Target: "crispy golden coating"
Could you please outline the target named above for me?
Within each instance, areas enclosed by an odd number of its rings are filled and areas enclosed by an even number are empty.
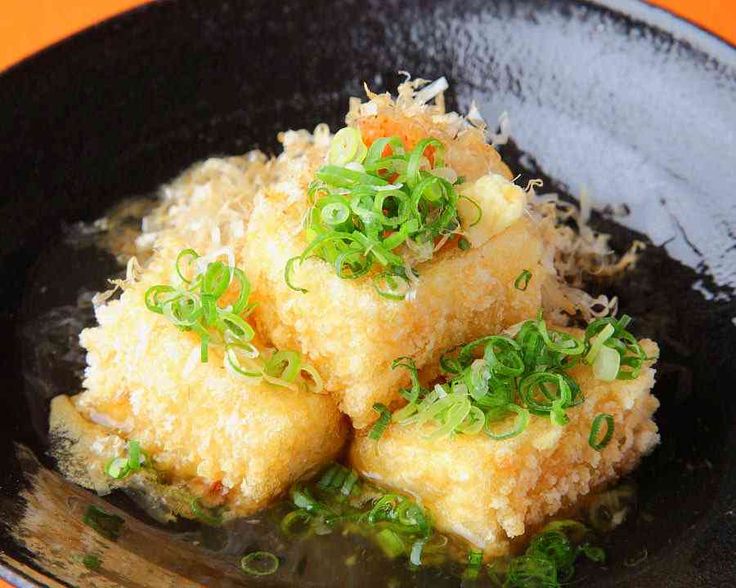
[[[255,316],[259,331],[271,339],[276,346],[301,350],[325,377],[325,386],[337,397],[341,410],[350,416],[356,429],[366,427],[376,418],[373,403],[392,404],[398,397],[398,389],[408,381],[405,370],[391,370],[392,361],[401,356],[412,356],[419,368],[434,365],[445,350],[463,342],[534,316],[541,303],[540,287],[544,274],[540,264],[542,244],[534,221],[525,216],[481,246],[463,252],[455,245],[448,245],[431,260],[418,266],[420,274],[413,294],[402,301],[388,300],[377,293],[369,277],[355,280],[340,279],[330,265],[316,258],[308,259],[293,272],[293,283],[309,291],[303,294],[288,287],[284,279],[284,268],[288,259],[301,253],[307,245],[301,222],[307,207],[302,178],[257,195],[248,229],[244,254],[257,305]],[[526,291],[516,289],[513,282],[525,268],[534,275]]]
[[[198,336],[177,330],[164,316],[148,311],[144,303],[144,291],[153,284],[170,282],[171,259],[154,258],[141,279],[127,287],[119,300],[110,302],[96,311],[100,326],[82,331],[81,342],[88,352],[84,385],[85,391],[72,399],[75,408],[83,417],[126,439],[136,439],[154,459],[158,469],[178,479],[197,478],[206,486],[216,485],[232,507],[241,513],[254,512],[287,489],[291,483],[335,457],[343,444],[347,427],[331,396],[291,390],[234,375],[224,368],[222,352],[212,347],[208,363],[200,362]],[[97,446],[103,454],[108,444],[101,443]],[[107,460],[113,455],[100,455]]]
[[[456,533],[485,551],[486,555],[499,555],[507,552],[511,540],[597,487],[632,470],[642,457],[657,444],[659,437],[652,415],[660,403],[650,392],[654,382],[654,369],[645,367],[637,380],[602,382],[593,378],[590,367],[581,367],[573,374],[584,392],[585,403],[567,411],[570,421],[566,426],[556,426],[547,418],[532,417],[527,429],[517,437],[497,442],[482,434],[427,441],[423,431],[411,426],[390,425],[378,442],[359,434],[351,445],[350,458],[353,466],[367,477],[416,496],[431,511],[440,530]],[[610,413],[615,420],[614,437],[600,453],[591,448],[588,441],[592,421],[598,413]],[[646,339],[641,344],[650,357],[656,354],[657,346]]]

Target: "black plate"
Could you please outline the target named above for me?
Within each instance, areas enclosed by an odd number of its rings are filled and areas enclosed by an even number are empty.
[[[376,88],[394,87],[401,69],[429,79],[445,74],[451,82],[450,105],[465,111],[474,99],[490,119],[508,110],[515,144],[503,150],[519,173],[544,176],[553,190],[576,193],[584,186],[598,204],[628,203],[632,214],[616,221],[598,213],[596,223],[612,233],[619,249],[643,234],[651,245],[636,271],[607,288],[619,294],[623,310],[639,318],[636,331],[656,338],[663,347],[657,393],[663,404],[657,416],[664,441],[638,472],[640,511],[610,537],[608,573],[587,566],[580,576],[587,585],[711,586],[736,584],[736,489],[734,429],[736,370],[736,239],[736,50],[684,22],[638,2],[586,2],[529,0],[289,2],[184,0],[152,4],[97,26],[18,65],[0,77],[0,320],[2,325],[0,419],[0,559],[9,564],[0,575],[22,584],[25,578],[68,577],[70,563],[89,541],[78,527],[62,518],[46,522],[57,541],[53,558],[37,559],[37,547],[17,541],[17,527],[56,497],[72,511],[93,499],[89,493],[72,489],[41,467],[34,476],[47,484],[45,502],[28,503],[27,470],[37,468],[17,454],[18,444],[31,448],[45,466],[47,402],[50,395],[78,388],[74,354],[77,323],[48,331],[50,309],[75,303],[81,288],[102,288],[111,260],[95,249],[64,244],[61,227],[78,219],[93,220],[123,196],[149,193],[190,163],[212,154],[239,153],[255,146],[273,150],[277,130],[340,122],[349,95],[359,95],[363,79]],[[170,531],[132,522],[145,545],[127,543],[140,585],[162,585],[165,571],[193,581],[224,585],[241,581],[233,564],[214,552],[186,547],[172,554],[163,539]],[[371,562],[343,577],[323,561],[322,583],[369,586],[382,582]],[[107,581],[130,581],[129,569],[104,570]],[[128,501],[112,499],[143,520]],[[420,576],[413,580],[428,586],[432,579]]]

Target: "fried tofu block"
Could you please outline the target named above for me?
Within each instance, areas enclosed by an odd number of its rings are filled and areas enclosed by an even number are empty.
[[[140,280],[127,287],[120,298],[96,309],[99,326],[83,331],[80,338],[88,353],[83,392],[69,400],[59,400],[55,408],[68,411],[70,404],[85,419],[127,440],[135,439],[153,457],[157,469],[176,479],[197,479],[205,486],[220,488],[230,506],[243,515],[262,508],[299,478],[315,470],[334,458],[343,445],[347,430],[346,422],[329,395],[288,389],[234,375],[224,368],[222,352],[212,346],[207,364],[200,361],[198,336],[177,329],[163,316],[149,311],[144,304],[144,292],[153,284],[170,282],[172,259],[154,260]],[[103,461],[112,457],[108,451],[116,447],[114,443],[103,439],[90,445]],[[52,428],[81,437],[85,427],[70,427],[52,414]]]
[[[596,488],[632,470],[643,456],[658,443],[659,436],[652,416],[660,402],[650,393],[654,382],[654,369],[646,366],[636,380],[605,382],[595,380],[589,367],[578,367],[573,374],[585,396],[584,404],[567,411],[570,421],[566,426],[556,426],[548,418],[532,417],[526,430],[516,437],[498,442],[483,434],[428,440],[425,433],[414,426],[391,425],[377,442],[359,434],[351,446],[350,457],[353,467],[369,478],[415,496],[430,510],[439,529],[459,535],[483,550],[489,556],[504,555],[509,549],[511,541]],[[592,420],[599,413],[611,413],[615,422],[613,439],[599,453],[588,442]],[[650,357],[656,355],[657,347],[653,342],[645,340],[640,343]]]
[[[286,183],[263,192],[256,198],[248,229],[244,256],[253,287],[253,298],[259,302],[255,314],[259,330],[277,346],[297,349],[304,353],[324,376],[326,388],[331,391],[356,428],[364,428],[376,419],[373,403],[390,404],[398,400],[398,389],[409,381],[405,370],[391,370],[392,361],[401,356],[412,356],[419,368],[436,364],[442,352],[458,344],[534,316],[541,303],[540,287],[545,273],[540,263],[543,247],[535,222],[525,215],[480,246],[463,252],[456,246],[445,246],[433,259],[417,266],[420,275],[413,295],[402,301],[388,300],[377,293],[370,278],[350,280],[338,278],[332,266],[316,258],[308,259],[293,271],[293,283],[308,291],[304,293],[291,289],[284,280],[284,268],[289,258],[300,255],[307,245],[301,222],[306,211],[306,186],[309,176],[305,174],[301,182]],[[525,268],[534,276],[524,292],[514,287],[514,281]]]

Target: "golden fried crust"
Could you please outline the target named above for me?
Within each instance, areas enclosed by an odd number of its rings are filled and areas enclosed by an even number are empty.
[[[127,439],[135,439],[154,457],[157,468],[180,479],[198,477],[206,483],[220,483],[228,495],[228,501],[242,513],[256,511],[284,491],[297,479],[335,457],[344,441],[348,427],[330,395],[285,389],[234,375],[224,368],[222,352],[212,347],[208,363],[199,360],[199,340],[195,335],[178,330],[164,317],[146,310],[143,294],[150,285],[169,282],[168,272],[158,268],[171,267],[169,261],[148,268],[142,280],[127,288],[121,298],[97,309],[99,326],[83,331],[80,340],[89,353],[84,385],[85,391],[72,399],[75,408],[84,417]]]
[[[442,440],[427,440],[426,432],[411,426],[391,425],[378,442],[358,434],[351,447],[350,458],[353,466],[365,476],[414,495],[431,511],[440,530],[458,534],[485,551],[487,555],[499,555],[508,552],[510,541],[595,488],[632,470],[642,456],[658,444],[659,436],[652,415],[660,403],[650,392],[654,382],[654,369],[647,367],[634,381],[601,382],[593,378],[590,368],[580,367],[574,374],[586,397],[583,405],[568,410],[569,424],[559,427],[546,418],[532,417],[527,429],[515,438],[497,442],[482,434],[471,436],[460,435]],[[614,438],[601,452],[595,451],[588,443],[592,420],[598,413],[609,413],[615,418]],[[649,357],[656,356],[657,346],[645,339],[642,344]]]
[[[301,253],[307,245],[301,223],[306,207],[297,187],[289,193],[273,190],[261,193],[256,199],[249,225],[244,255],[258,305],[254,314],[260,331],[278,346],[301,350],[326,378],[326,388],[334,394],[342,411],[349,415],[355,428],[364,428],[377,418],[372,404],[380,402],[389,405],[397,400],[399,388],[408,382],[405,370],[391,370],[391,362],[399,356],[412,356],[419,368],[436,364],[442,352],[465,341],[493,332],[535,315],[541,301],[540,289],[543,273],[540,263],[542,245],[534,220],[524,217],[480,247],[464,252],[450,245],[432,260],[418,266],[420,275],[414,296],[402,301],[388,300],[377,294],[369,277],[353,280],[340,279],[327,263],[316,258],[308,259],[293,272],[293,283],[309,291],[305,294],[291,289],[284,281],[284,268],[288,259]],[[526,291],[517,290],[513,283],[524,268],[534,275]]]

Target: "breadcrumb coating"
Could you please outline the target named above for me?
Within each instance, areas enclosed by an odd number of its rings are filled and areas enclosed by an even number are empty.
[[[659,442],[659,436],[652,416],[660,402],[651,394],[655,372],[651,366],[645,367],[636,380],[599,381],[593,377],[591,368],[582,365],[571,372],[586,396],[583,404],[567,411],[570,421],[566,426],[556,426],[548,418],[532,417],[526,430],[517,436],[503,441],[496,441],[483,434],[428,440],[423,431],[415,426],[391,425],[377,442],[364,435],[357,435],[350,449],[351,464],[362,474],[381,483],[413,495],[430,510],[439,530],[457,534],[483,550],[487,556],[503,555],[509,550],[512,540],[598,487],[634,469],[641,458]],[[588,443],[592,420],[599,413],[612,414],[615,423],[612,441],[600,452],[594,450]],[[656,357],[657,345],[644,339],[641,344],[649,357]]]
[[[171,282],[172,259],[157,255],[139,280],[128,284],[120,298],[97,308],[98,326],[83,331],[79,339],[88,352],[83,392],[70,400],[76,409],[87,420],[102,426],[125,439],[135,439],[154,458],[157,469],[178,479],[199,479],[204,487],[218,484],[229,505],[242,514],[253,512],[265,506],[296,480],[334,458],[342,446],[346,435],[346,424],[330,396],[282,388],[234,375],[224,368],[222,351],[211,347],[208,363],[199,361],[199,336],[176,329],[164,316],[150,312],[144,304],[144,292],[153,284]],[[99,455],[107,460],[115,455]]]
[[[350,416],[355,428],[364,428],[376,419],[373,403],[393,404],[398,398],[398,389],[409,381],[405,370],[392,370],[391,362],[399,356],[412,356],[419,368],[435,365],[444,351],[458,344],[534,316],[541,303],[541,241],[533,221],[525,216],[480,247],[464,251],[444,251],[419,267],[420,274],[413,295],[402,301],[387,300],[376,292],[370,280],[347,280],[339,278],[331,266],[319,259],[309,259],[295,269],[293,283],[309,291],[305,294],[292,289],[284,282],[284,268],[288,259],[301,253],[308,244],[299,229],[306,203],[290,196],[298,191],[264,191],[256,199],[248,230],[245,259],[253,285],[253,299],[259,302],[254,314],[260,332],[270,338],[276,346],[301,350],[325,377],[325,386],[337,398],[341,410]],[[515,289],[514,282],[523,269],[531,270],[533,277],[526,291]]]

